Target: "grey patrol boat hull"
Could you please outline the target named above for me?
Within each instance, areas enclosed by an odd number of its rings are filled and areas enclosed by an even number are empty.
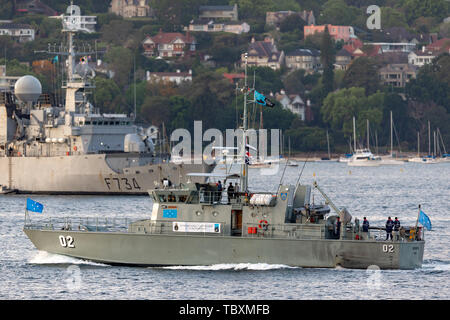
[[[424,250],[424,241],[408,242],[363,241],[341,240],[313,240],[261,238],[222,236],[189,236],[125,233],[41,230],[29,229],[25,228],[24,231],[38,250],[114,265],[159,266],[231,264],[242,263],[254,263],[283,264],[288,266],[318,268],[332,268],[339,266],[346,268],[366,268],[372,265],[376,265],[381,269],[408,269],[421,268]],[[61,237],[71,240],[72,247],[69,242],[65,241],[65,248],[60,242]]]
[[[169,178],[174,184],[187,183],[187,173],[194,172],[211,172],[214,167],[206,164],[178,164],[170,162],[151,163],[148,159],[141,166],[138,161],[144,161],[141,154],[97,154],[44,157],[0,157],[0,185],[12,191],[19,193],[64,194],[128,195],[148,195],[147,190],[158,186],[163,178]],[[191,182],[203,182],[205,178],[199,177],[190,177]]]

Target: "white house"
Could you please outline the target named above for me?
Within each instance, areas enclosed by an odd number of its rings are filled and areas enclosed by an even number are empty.
[[[426,51],[424,46],[421,51],[410,52],[408,55],[408,63],[416,66],[421,67],[431,62],[436,56],[436,54],[431,51]]]
[[[302,98],[298,94],[294,94],[290,95],[286,94],[284,90],[280,90],[282,91],[278,94],[275,95],[277,101],[279,101],[282,106],[286,109],[299,116],[301,120],[305,121],[306,115],[306,105]]]
[[[147,81],[151,81],[160,82],[160,81],[167,82],[172,82],[177,84],[178,85],[186,81],[192,81],[192,69],[187,72],[182,72],[179,70],[175,71],[177,72],[153,72],[147,71],[146,75],[146,79]]]
[[[35,39],[35,31],[30,25],[26,24],[20,24],[14,23],[7,21],[9,22],[6,22],[0,23],[0,35],[4,35],[9,36],[19,42],[23,42],[32,41]]]

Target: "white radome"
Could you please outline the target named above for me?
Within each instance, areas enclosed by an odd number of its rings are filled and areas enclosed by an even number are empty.
[[[15,84],[14,93],[18,99],[24,102],[36,102],[42,93],[42,86],[39,80],[33,76],[27,75],[18,79]]]

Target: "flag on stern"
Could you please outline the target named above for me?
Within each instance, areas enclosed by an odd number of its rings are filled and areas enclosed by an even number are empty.
[[[264,106],[273,107],[274,107],[274,103],[273,103],[262,94],[258,92],[255,89],[254,94],[254,96],[255,102]]]
[[[427,230],[431,230],[432,228],[431,221],[427,215],[421,210],[420,210],[418,222],[420,222]]]
[[[26,209],[29,211],[35,212],[42,213],[43,209],[44,206],[40,203],[33,200],[29,198],[27,198],[27,204]]]

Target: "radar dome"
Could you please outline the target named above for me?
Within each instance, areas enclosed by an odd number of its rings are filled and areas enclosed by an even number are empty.
[[[33,76],[27,75],[18,79],[16,83],[15,82],[15,87],[14,92],[17,98],[24,102],[36,102],[41,94],[42,92],[42,86],[39,80]]]

